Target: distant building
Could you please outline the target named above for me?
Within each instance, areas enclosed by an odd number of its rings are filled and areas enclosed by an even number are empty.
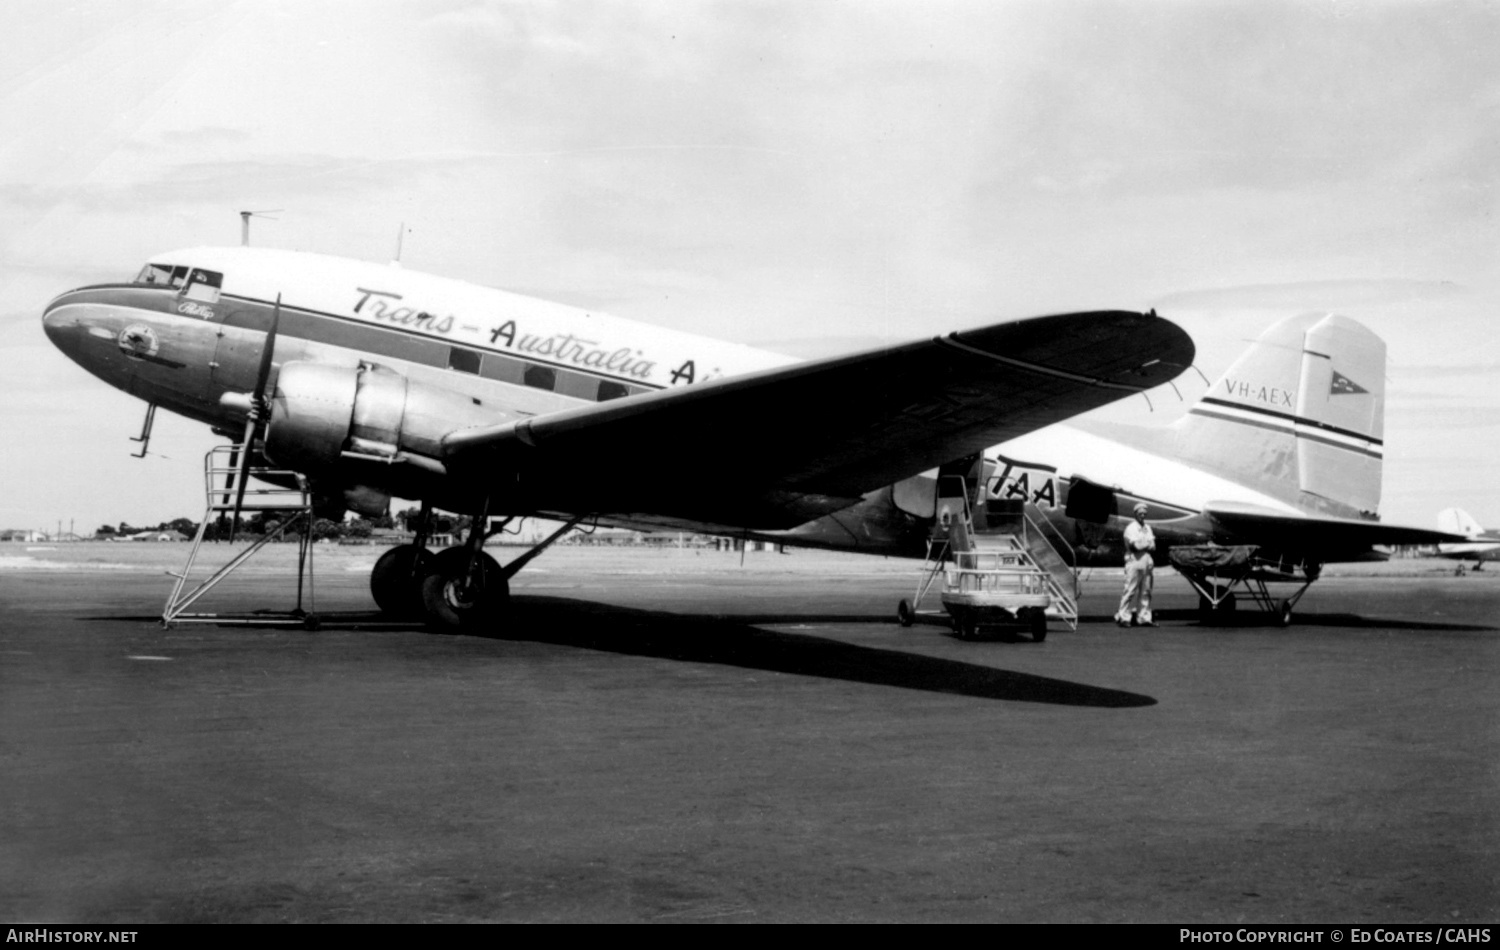
[[[0,529],[0,542],[33,542],[44,541],[48,539],[45,532],[31,529]]]

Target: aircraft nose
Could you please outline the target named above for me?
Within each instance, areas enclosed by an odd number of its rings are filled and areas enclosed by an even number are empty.
[[[61,298],[48,305],[42,317],[44,331],[53,344],[65,353],[72,355],[76,349],[78,326],[65,315],[64,310],[59,306]]]

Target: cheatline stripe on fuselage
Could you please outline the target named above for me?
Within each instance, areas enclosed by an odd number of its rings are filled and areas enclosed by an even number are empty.
[[[282,312],[292,311],[310,318],[326,318],[368,333],[406,338],[439,346],[464,349],[518,363],[546,366],[579,376],[619,383],[645,391],[665,390],[665,385],[628,376],[618,376],[587,367],[553,361],[529,354],[522,355],[484,345],[426,334],[402,327],[383,325],[362,319],[326,312],[281,301]],[[276,306],[273,301],[222,292],[219,300],[252,305],[266,310],[267,327],[225,323],[223,319],[208,320],[178,311],[174,305],[180,295],[173,289],[151,286],[113,283],[82,287],[69,293],[118,290],[146,293],[153,306],[142,306],[140,300],[116,301],[120,305],[146,312],[157,313],[181,319],[266,333],[269,323],[269,312]],[[337,343],[298,334],[286,326],[278,331],[288,337],[350,349],[361,349],[341,342]],[[374,354],[441,368],[441,364],[414,360],[411,356],[386,352],[374,347],[367,347]],[[480,374],[478,378],[515,385],[519,383]]]
[[[573,364],[556,362],[530,354],[523,355],[481,344],[422,333],[399,326],[385,326],[366,320],[295,305],[282,301],[280,305],[282,310],[292,309],[308,315],[326,318],[367,329],[399,334],[430,342],[469,349],[487,355],[495,355],[511,360],[548,366],[580,374],[648,389],[665,389],[664,385],[626,376],[617,376]],[[274,302],[256,298],[224,293],[221,298],[262,306],[268,309],[274,308]]]
[[[1381,451],[1363,446],[1353,445],[1317,434],[1299,430],[1284,423],[1280,424],[1244,418],[1226,413],[1194,407],[1189,413],[1281,433],[1291,434],[1294,438],[1303,439],[1361,454],[1371,458],[1383,459]],[[1378,440],[1369,440],[1378,444]]]
[[[1324,422],[1274,410],[1235,403],[1209,396],[1200,399],[1202,403],[1214,405],[1284,420],[1300,425],[1313,427],[1324,431],[1349,437],[1363,442],[1381,445],[1383,441],[1366,434],[1341,428]]]

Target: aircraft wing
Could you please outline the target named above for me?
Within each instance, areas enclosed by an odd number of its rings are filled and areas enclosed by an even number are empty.
[[[813,361],[452,433],[444,439],[445,465],[459,479],[490,483],[500,496],[519,489],[534,510],[667,516],[703,523],[767,529],[791,527],[853,503],[863,494],[984,448],[1166,382],[1191,364],[1195,347],[1183,329],[1153,313],[1101,311],[1025,319],[848,356]]]
[[[1215,524],[1230,534],[1236,542],[1259,544],[1291,551],[1340,552],[1363,550],[1375,545],[1411,545],[1445,543],[1461,539],[1457,536],[1435,530],[1386,524],[1381,522],[1316,515],[1291,514],[1253,505],[1227,502],[1211,502],[1203,511]]]

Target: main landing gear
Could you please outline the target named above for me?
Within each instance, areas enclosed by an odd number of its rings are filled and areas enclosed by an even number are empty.
[[[413,543],[390,548],[378,559],[370,578],[371,593],[382,612],[399,619],[420,619],[424,614],[421,592],[421,586],[435,555],[426,547],[431,527],[431,506],[423,502]]]
[[[488,503],[472,521],[465,544],[433,553],[424,546],[429,535],[430,507],[424,504],[415,543],[391,548],[378,560],[371,576],[371,589],[377,604],[384,612],[403,619],[424,619],[434,628],[473,628],[502,620],[509,602],[509,579],[580,522],[582,518],[573,519],[526,552],[503,567],[482,549],[484,541],[504,528],[513,519],[507,518],[498,527],[487,531]]]

